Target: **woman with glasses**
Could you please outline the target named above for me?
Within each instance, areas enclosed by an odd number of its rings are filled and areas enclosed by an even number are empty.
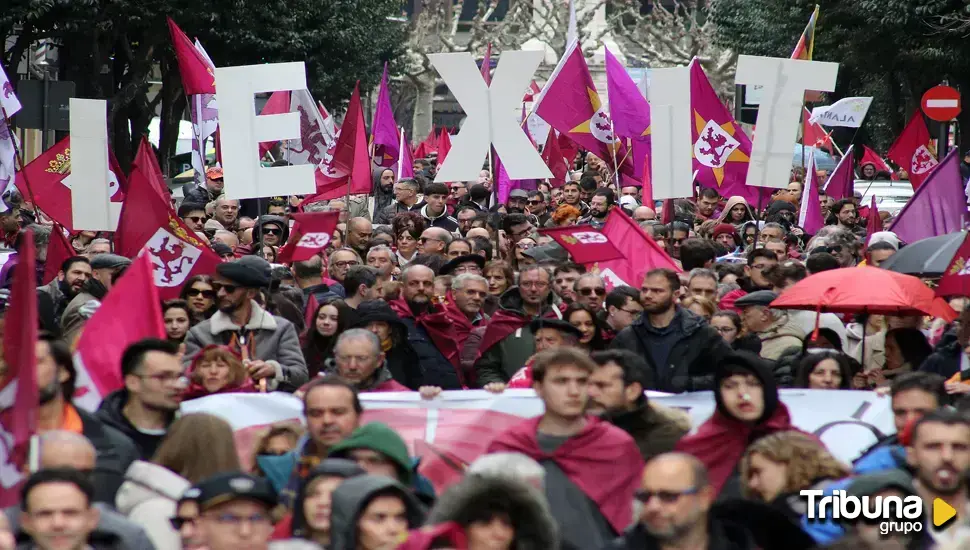
[[[217,309],[216,302],[216,293],[212,285],[212,277],[208,275],[194,275],[188,279],[184,285],[180,294],[180,299],[186,301],[189,307],[193,325],[203,321],[207,319],[213,315]]]
[[[182,416],[169,427],[167,434],[151,461],[135,461],[127,470],[125,483],[121,486],[116,499],[117,509],[131,521],[143,528],[156,549],[182,549],[179,532],[170,520],[176,513],[177,504],[187,489],[192,485],[221,472],[241,470],[231,426],[220,418],[209,414],[195,413]]]
[[[526,266],[536,264],[536,259],[525,254],[525,252],[537,246],[537,242],[531,237],[525,237],[516,242],[514,253],[515,262],[517,271]]]
[[[310,379],[325,370],[326,362],[332,358],[335,344],[338,336],[352,324],[355,313],[343,300],[336,298],[328,298],[319,304],[309,325],[301,336],[301,343]]]

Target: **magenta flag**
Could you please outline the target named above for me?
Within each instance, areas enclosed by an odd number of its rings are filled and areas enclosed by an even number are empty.
[[[959,170],[959,152],[955,147],[920,186],[897,216],[889,230],[895,233],[905,242],[911,243],[924,239],[963,230],[967,220],[967,205]]]
[[[603,107],[581,48],[575,42],[570,44],[543,90],[533,109],[536,114],[554,128],[585,149],[604,160],[613,158],[609,147],[616,142],[609,117]]]
[[[633,174],[641,176],[645,162],[649,164],[650,144],[650,111],[649,104],[623,66],[607,48],[606,53],[606,67],[607,85],[610,113],[617,137],[631,139],[633,143]]]
[[[413,163],[414,163],[410,146],[407,141],[405,133],[402,128],[401,133],[401,161],[395,172],[399,174],[398,179],[407,179],[414,178]]]
[[[760,209],[773,189],[746,186],[745,182],[751,150],[751,141],[716,94],[696,57],[690,64],[691,96],[693,154],[693,165],[697,182],[703,186],[717,190],[721,196],[741,196],[751,205]]]
[[[818,179],[813,148],[810,157],[806,177],[800,202],[798,225],[803,229],[806,234],[813,235],[824,225],[824,221],[822,217],[818,189]]]
[[[396,165],[400,157],[399,133],[390,103],[390,94],[388,86],[388,67],[386,62],[385,64],[376,104],[375,112],[371,127],[373,151],[373,162],[378,167],[390,168],[396,170]]]
[[[510,178],[501,161],[501,159],[496,153],[495,157],[496,161],[495,175],[496,187],[496,195],[499,203],[506,203],[511,192],[516,189],[522,189],[528,191],[537,190],[537,183],[535,179],[514,180]]]
[[[824,190],[827,195],[837,201],[846,198],[851,198],[854,194],[854,183],[855,175],[853,169],[853,145],[850,145],[835,169],[830,175]]]

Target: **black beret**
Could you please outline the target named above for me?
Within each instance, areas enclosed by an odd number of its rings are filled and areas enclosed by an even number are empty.
[[[218,274],[232,281],[241,287],[248,288],[255,288],[268,287],[272,281],[271,274],[271,266],[266,260],[260,257],[252,255],[248,255],[234,261],[219,264],[216,268]]]
[[[530,328],[533,334],[544,328],[551,328],[567,335],[570,335],[574,337],[578,340],[582,338],[583,334],[580,330],[564,320],[552,318],[537,318],[530,322]]]

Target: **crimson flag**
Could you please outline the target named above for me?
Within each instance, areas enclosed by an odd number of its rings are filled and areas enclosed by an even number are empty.
[[[446,128],[442,128],[438,138],[437,153],[437,165],[440,166],[443,164],[445,158],[450,151],[451,147],[451,140]]]
[[[215,94],[215,76],[210,64],[187,36],[169,16],[167,21],[180,72],[183,88],[186,95],[205,94]]]
[[[585,264],[621,259],[625,259],[625,257],[604,234],[596,230],[591,225],[578,225],[554,228],[540,229],[539,233],[551,237],[568,252],[576,263]]]
[[[931,138],[921,112],[917,110],[907,124],[903,131],[889,149],[887,157],[898,165],[909,174],[909,180],[914,190],[919,188],[934,168],[938,165],[938,161],[928,147]]]
[[[10,302],[6,317],[17,322],[8,322],[3,336],[3,354],[7,367],[7,373],[0,388],[0,473],[0,507],[17,505],[20,495],[18,488],[25,478],[22,474],[29,455],[30,440],[36,431],[37,412],[39,404],[36,371],[35,345],[37,341],[38,323],[35,273],[34,268],[36,257],[32,230],[27,229],[23,237],[11,291]]]
[[[562,187],[565,183],[568,177],[568,165],[559,146],[559,142],[554,129],[550,127],[548,136],[541,154],[541,157],[554,176],[549,180],[551,185],[555,188]]]
[[[306,203],[329,200],[353,194],[370,194],[373,183],[367,133],[361,102],[358,82],[351,98],[345,118],[334,146],[333,155],[329,162],[320,169],[316,170],[316,195],[305,200]]]
[[[165,339],[166,333],[162,316],[159,294],[153,280],[158,278],[152,274],[158,267],[153,265],[154,255],[146,247],[108,293],[95,313],[83,328],[75,350],[74,361],[77,371],[77,379],[74,403],[85,410],[96,410],[104,396],[124,386],[120,368],[122,355],[130,344],[146,338]]]
[[[153,155],[140,148],[138,154],[132,164],[131,183],[128,196],[122,208],[116,236],[116,250],[118,254],[133,258],[147,246],[150,252],[154,269],[155,284],[162,299],[172,299],[178,297],[181,286],[189,276],[199,274],[212,274],[221,260],[176,215],[171,206],[159,192],[158,183],[153,181],[160,177]]]
[[[813,147],[819,149],[826,149],[831,155],[833,152],[833,147],[831,133],[826,131],[822,126],[809,120],[811,114],[808,109],[803,107],[803,131],[802,142],[804,147]]]
[[[278,253],[277,261],[281,263],[290,263],[308,260],[323,251],[330,241],[338,223],[339,212],[320,212],[312,213],[291,214],[292,219],[296,222],[287,242]]]
[[[56,278],[63,262],[77,254],[71,245],[64,233],[64,229],[59,225],[55,223],[52,228],[46,256],[44,273],[40,284],[47,284]]]
[[[65,137],[24,167],[22,177],[16,180],[17,186],[23,196],[33,201],[34,205],[54,220],[73,232],[73,213],[72,209],[70,137]],[[124,201],[127,183],[115,157],[110,150],[106,150],[109,161],[108,183],[111,202],[120,203]]]
[[[883,231],[882,222],[880,218],[875,195],[871,196],[871,203],[868,211],[867,222],[867,233],[866,244],[875,232]]]
[[[645,273],[655,268],[665,268],[677,272],[682,271],[660,246],[643,232],[639,226],[619,208],[613,208],[608,215],[606,223],[600,232],[624,255],[622,259],[596,262],[586,268],[604,278],[608,289],[624,285],[639,287]]]

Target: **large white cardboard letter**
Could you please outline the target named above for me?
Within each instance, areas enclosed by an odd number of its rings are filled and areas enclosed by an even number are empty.
[[[792,165],[792,153],[802,113],[805,91],[810,90],[830,92],[835,89],[839,65],[835,63],[740,55],[737,64],[736,80],[738,84],[763,86],[746,183],[750,186],[784,188],[788,182]]]
[[[490,86],[486,85],[473,57],[468,52],[433,54],[428,57],[467,115],[459,133],[452,139],[452,148],[437,173],[435,182],[467,181],[476,179],[487,156],[489,147],[493,145],[511,179],[536,179],[553,177],[551,173],[517,122],[516,117],[523,95],[544,55],[542,51],[511,51],[502,53]]]
[[[691,197],[693,193],[693,145],[691,132],[690,67],[652,69],[648,93],[651,103],[651,182],[653,186],[653,198],[656,200]]]
[[[299,165],[276,167],[261,167],[259,160],[258,143],[300,138],[300,118],[298,112],[261,116],[255,115],[254,94],[282,90],[301,90],[307,88],[304,62],[270,64],[217,68],[215,73],[220,115],[222,157],[225,180],[225,193],[229,199],[239,199],[286,195],[310,195],[316,191],[313,165]]]
[[[121,203],[112,203],[110,199],[109,178],[108,143],[106,120],[106,101],[71,98],[69,104],[70,143],[71,149],[71,169],[72,223],[75,230],[108,231],[115,231],[120,217]]]

